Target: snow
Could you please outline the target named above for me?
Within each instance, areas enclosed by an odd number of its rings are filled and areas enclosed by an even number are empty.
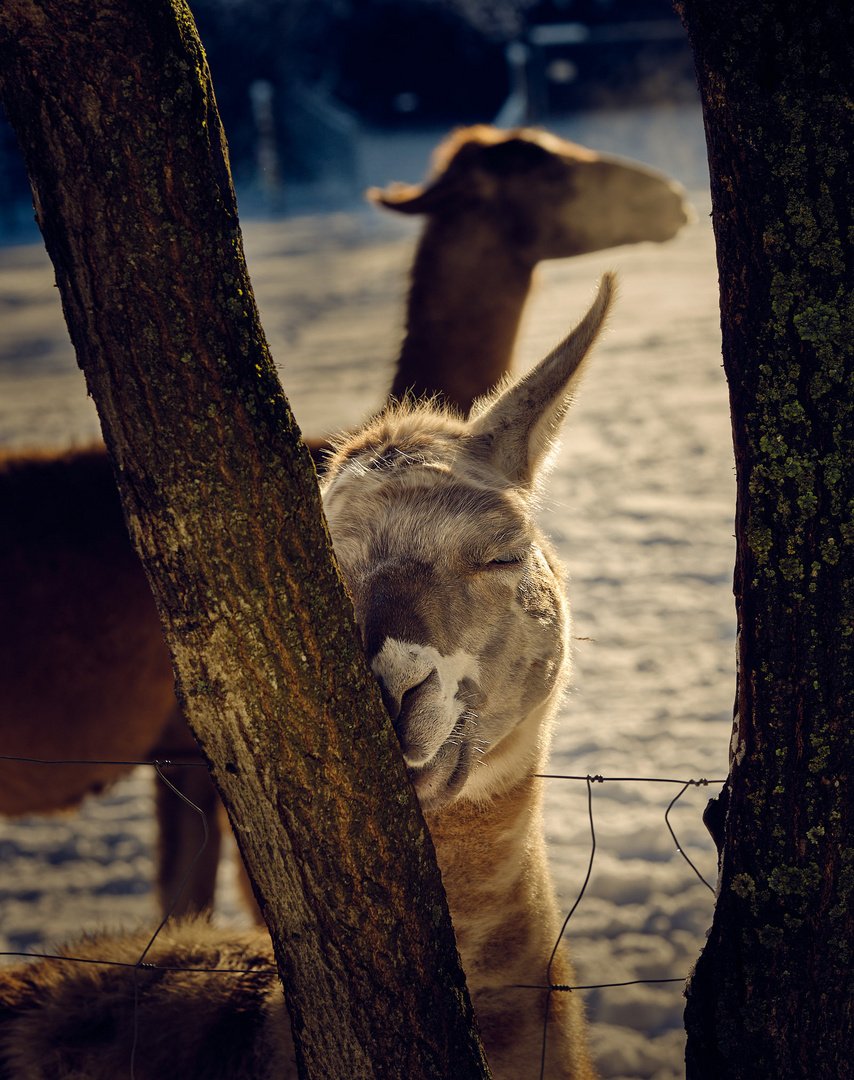
[[[549,780],[546,825],[554,874],[565,911],[574,904],[590,861],[587,774],[607,778],[590,786],[596,846],[589,886],[567,926],[580,985],[673,979],[666,982],[585,990],[602,1077],[667,1080],[683,1075],[682,982],[704,942],[714,896],[679,853],[663,817],[682,780],[709,778],[710,787],[689,786],[669,815],[681,847],[713,887],[717,862],[700,814],[726,775],[734,690],[733,521],[735,491],[726,384],[721,365],[716,273],[700,109],[683,107],[575,117],[554,130],[591,146],[653,163],[689,185],[699,220],[668,245],[641,245],[543,265],[526,319],[518,367],[537,361],[582,314],[603,269],[617,269],[621,280],[617,308],[576,403],[544,501],[542,519],[568,568],[575,640],[574,675],[555,741],[549,773],[580,778]],[[401,334],[406,278],[418,224],[352,205],[339,212],[244,223],[247,257],[264,324],[302,430],[316,435],[351,425],[381,402]],[[127,927],[154,920],[151,777],[143,768],[74,815],[0,822],[0,950],[43,949],[96,926]],[[47,257],[37,244],[0,248],[0,446],[80,444],[98,436],[98,424],[68,343]],[[421,178],[435,136],[371,137],[361,146],[365,184]],[[218,919],[241,923],[232,863],[226,857]]]

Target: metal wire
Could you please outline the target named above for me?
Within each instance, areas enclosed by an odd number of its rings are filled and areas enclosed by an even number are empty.
[[[164,774],[164,770],[176,766],[190,766],[207,767],[203,761],[173,762],[169,760],[133,761],[51,760],[0,755],[0,760],[52,765],[98,764],[131,767],[147,765],[153,767],[158,777],[187,805],[198,813],[202,822],[204,838],[196,854],[188,866],[166,912],[149,939],[138,960],[132,963],[43,953],[0,951],[0,956],[16,956],[25,958],[133,968],[134,1021],[130,1061],[130,1078],[135,1079],[135,1065],[139,1041],[139,971],[146,970],[207,974],[248,975],[267,975],[275,969],[275,964],[248,969],[232,968],[186,968],[156,965],[145,960],[172,914],[182,891],[210,841],[206,813],[180,791]],[[551,971],[564,934],[588,887],[591,878],[597,846],[597,841],[593,810],[593,784],[611,782],[680,784],[680,789],[665,809],[664,819],[677,851],[711,892],[715,891],[682,848],[670,820],[671,811],[690,787],[724,783],[703,778],[686,780],[663,777],[606,777],[602,775],[535,774],[542,779],[584,781],[587,788],[587,804],[591,838],[591,849],[586,873],[577,897],[563,921],[548,962],[545,985],[517,984],[516,988],[547,992],[543,1029],[540,1069],[540,1080],[545,1076],[548,1025],[552,993],[594,990],[645,984],[683,983],[685,978],[644,979],[569,986],[551,982]]]

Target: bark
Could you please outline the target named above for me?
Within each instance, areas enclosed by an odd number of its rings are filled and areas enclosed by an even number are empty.
[[[175,666],[179,696],[225,802],[274,942],[304,1077],[478,1077],[486,1072],[430,842],[377,689],[357,643],[351,607],[334,567],[313,470],[271,363],[247,276],[226,152],[208,73],[188,8],[179,0],[5,0],[0,10],[0,96],[22,146],[34,189],[37,216],[55,271],[69,328],[116,470],[129,529],[149,573]]]
[[[711,935],[688,985],[688,1077],[693,1078],[843,1077],[853,1075],[852,938],[854,915],[854,728],[854,289],[854,231],[852,217],[854,10],[847,0],[675,0],[692,42],[706,125],[720,281],[724,363],[729,381],[738,485],[736,587],[739,668],[730,777],[718,810],[721,857],[719,892]]]

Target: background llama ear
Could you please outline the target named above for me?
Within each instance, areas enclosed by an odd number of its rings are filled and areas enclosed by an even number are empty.
[[[446,170],[424,185],[412,185],[395,182],[384,189],[370,188],[366,193],[367,200],[400,213],[438,216],[455,213],[489,199],[494,195],[495,181],[472,159],[480,155],[481,147],[473,143],[462,148]]]
[[[366,191],[365,196],[370,203],[405,214],[429,214],[434,212],[444,199],[446,192],[436,190],[430,186],[395,182],[384,188],[372,187]]]
[[[530,139],[510,136],[505,132],[487,125],[477,125],[456,130],[435,149],[432,161],[432,175],[425,184],[394,183],[383,189],[374,187],[366,191],[366,198],[373,203],[402,213],[433,215],[456,212],[468,206],[494,198],[499,182],[507,176],[529,172],[552,155]]]
[[[525,376],[502,392],[475,405],[469,425],[470,439],[467,450],[476,457],[488,460],[515,483],[525,486],[532,484],[551,453],[561,424],[572,403],[574,388],[583,363],[603,327],[614,296],[616,281],[615,275],[607,273],[602,277],[596,298],[581,322],[551,353]]]

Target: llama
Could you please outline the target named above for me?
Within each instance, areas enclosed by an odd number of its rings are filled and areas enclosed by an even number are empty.
[[[171,665],[147,582],[128,539],[106,450],[102,447],[54,453],[0,454],[0,720],[0,753],[22,758],[126,761],[158,759],[194,763],[169,769],[169,780],[205,813],[212,831],[209,842],[174,910],[199,910],[212,904],[219,853],[218,797],[199,761],[197,747],[175,701]],[[405,337],[391,394],[437,394],[467,413],[473,398],[490,390],[506,373],[535,262],[624,243],[669,238],[690,217],[677,186],[643,168],[612,161],[541,132],[522,129],[508,133],[477,126],[457,132],[437,150],[436,174],[426,188],[397,187],[371,196],[384,206],[428,218],[414,260]],[[0,814],[61,811],[107,786],[128,769],[124,765],[45,766],[0,760]],[[169,907],[201,841],[200,818],[158,782],[158,890],[163,910]],[[325,446],[316,439],[308,443],[318,464]]]
[[[496,386],[509,369],[526,299],[537,263],[643,241],[663,242],[671,238],[693,217],[680,186],[648,168],[602,155],[543,131],[523,128],[505,132],[484,125],[459,130],[436,148],[433,176],[426,185],[399,185],[369,191],[371,201],[400,213],[424,215],[426,222],[413,265],[405,336],[391,392],[396,397],[438,393],[466,414],[485,386]]]
[[[535,522],[538,489],[583,363],[606,318],[614,283],[606,274],[591,308],[575,330],[529,375],[477,407],[469,421],[427,405],[392,407],[338,447],[322,485],[323,503],[336,555],[353,604],[362,639],[430,829],[484,1046],[496,1080],[521,1080],[537,1076],[545,1027],[545,1076],[552,1080],[591,1080],[594,1075],[586,1045],[582,1004],[576,994],[549,995],[548,985],[572,983],[572,964],[560,948],[550,965],[560,924],[546,863],[541,816],[542,778],[552,722],[568,676],[569,623],[557,558]],[[261,931],[235,935],[198,920],[167,926],[145,959],[156,966],[249,968],[248,978],[206,977],[188,971],[153,972],[47,960],[0,972],[0,1077],[6,1080],[113,1080],[127,1069],[134,1043],[136,1080],[235,1080],[296,1076],[293,1051],[269,942]],[[69,948],[65,955],[135,963],[148,941],[142,936],[93,939]]]

